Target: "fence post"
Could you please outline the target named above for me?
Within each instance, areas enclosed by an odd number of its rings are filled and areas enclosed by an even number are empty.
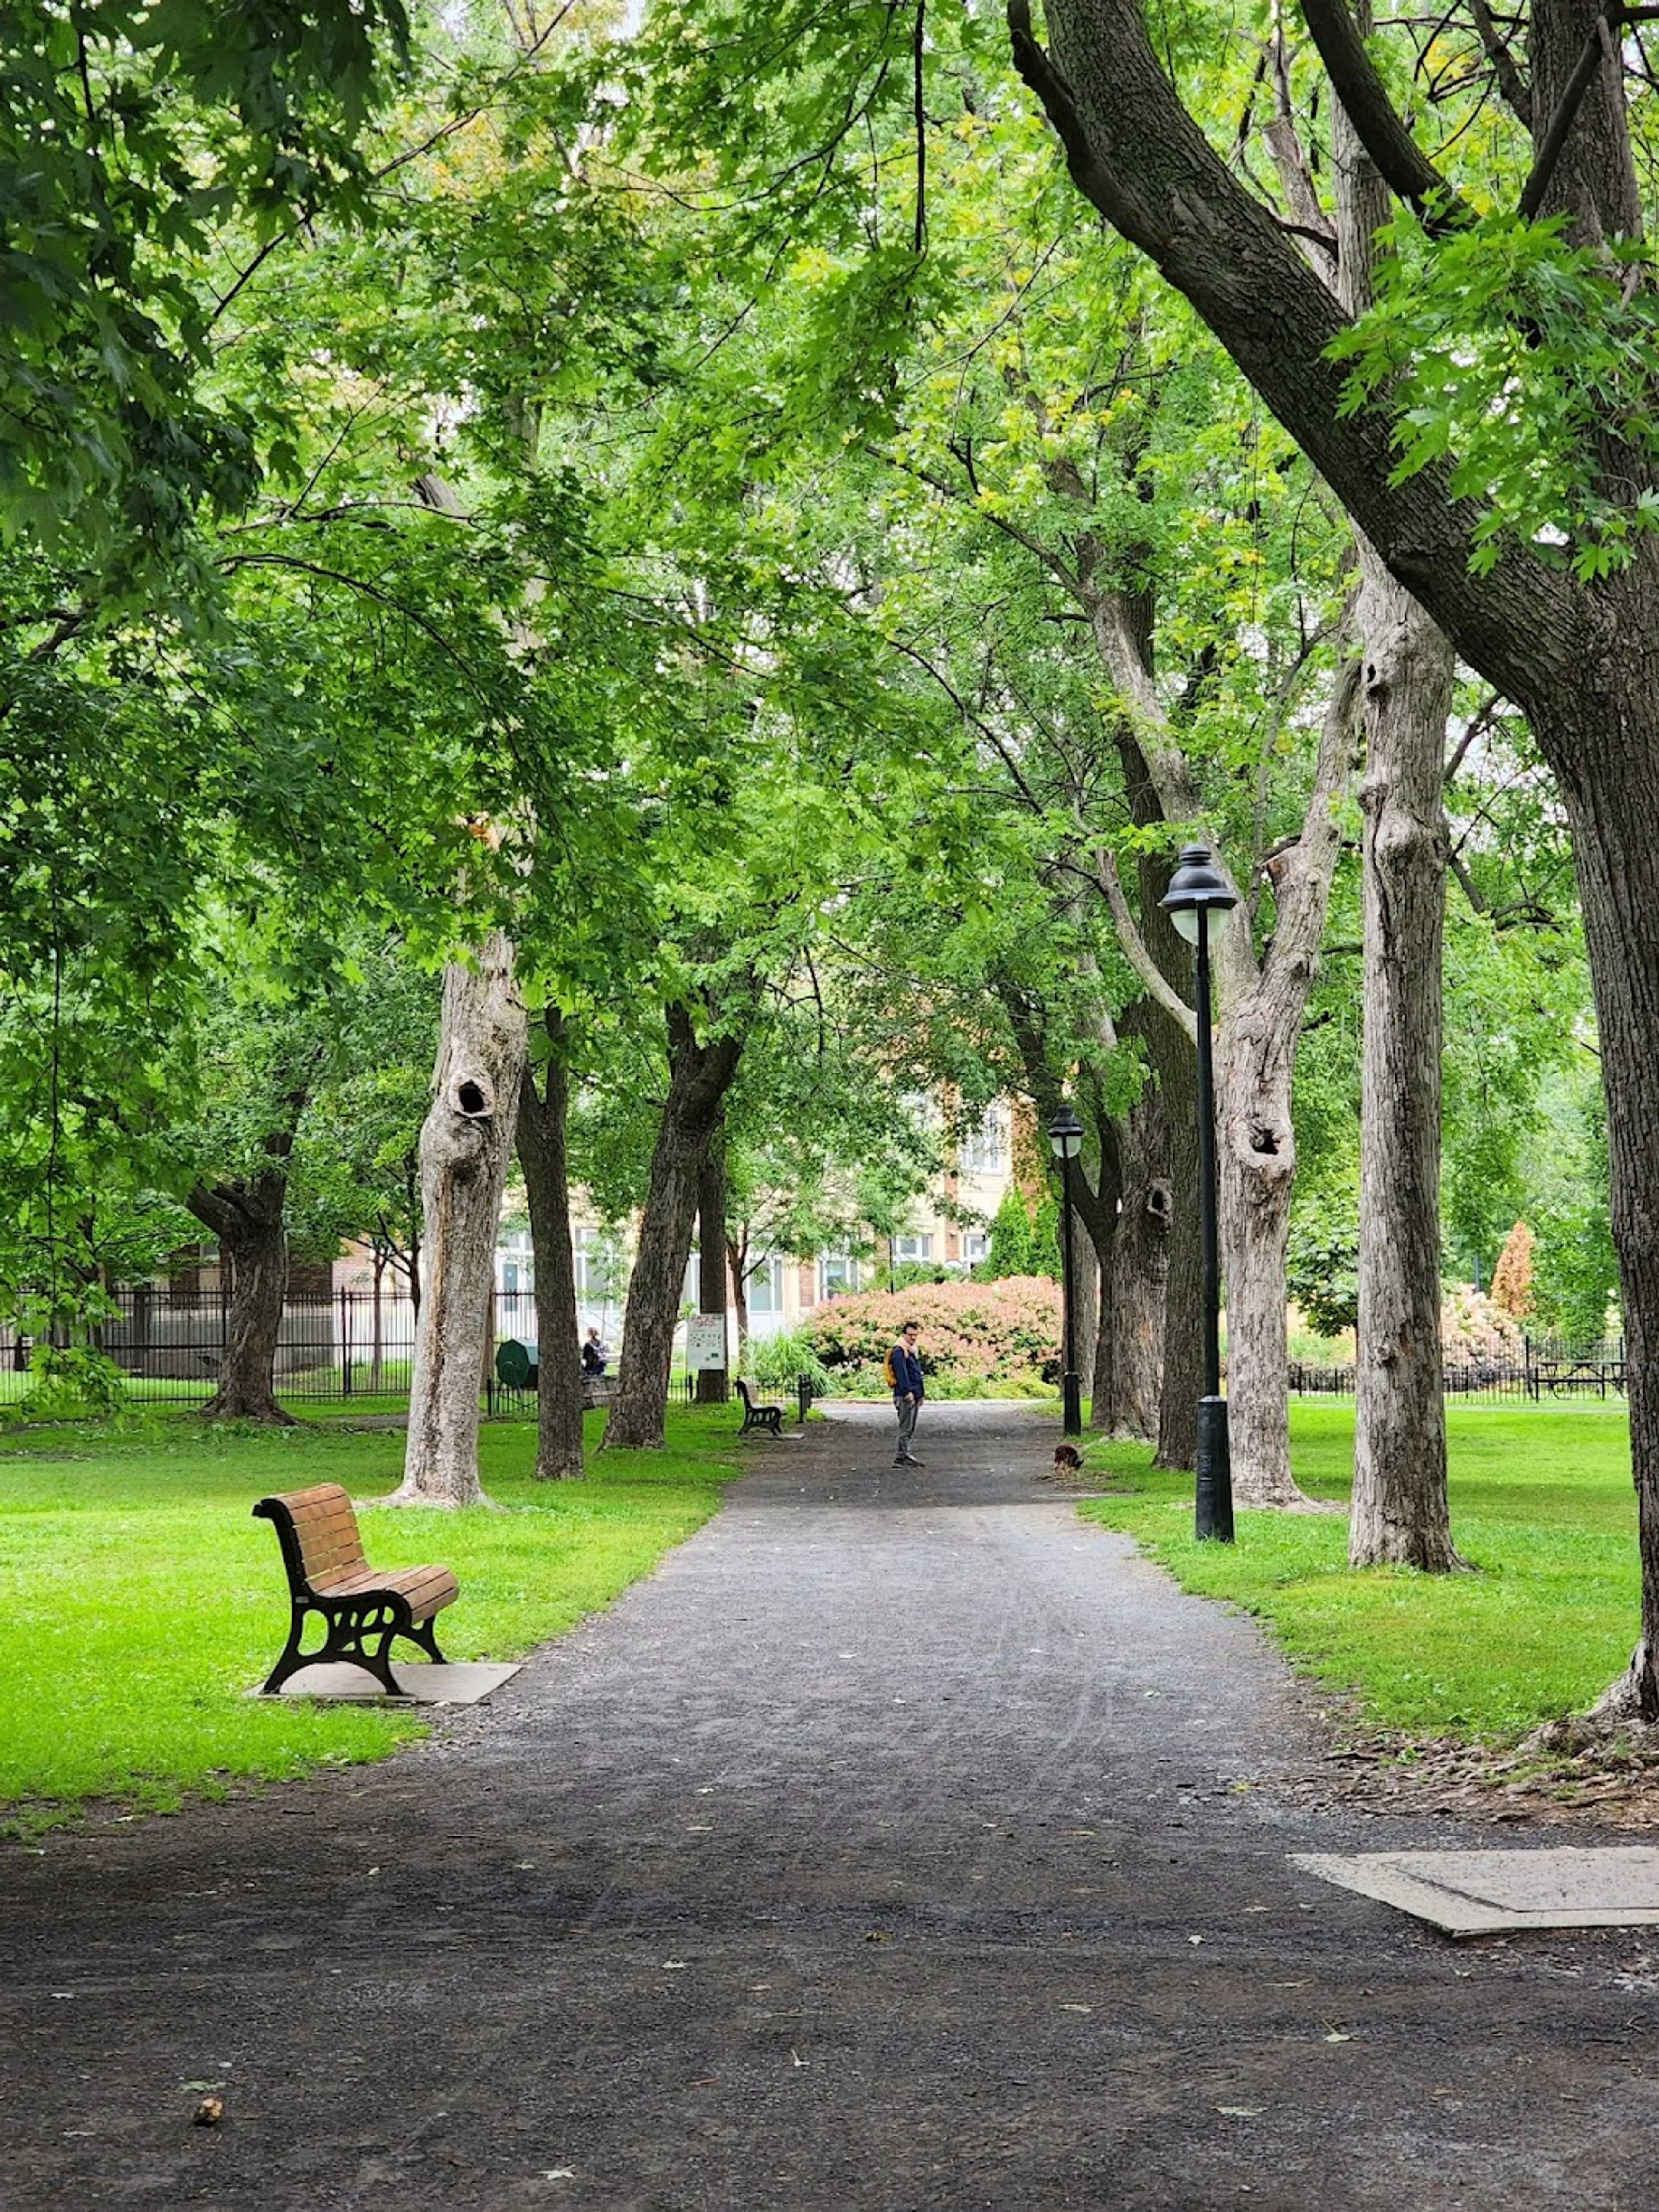
[[[351,1315],[348,1291],[343,1285],[338,1294],[340,1310],[342,1395],[348,1397],[353,1394],[353,1382],[351,1360]]]

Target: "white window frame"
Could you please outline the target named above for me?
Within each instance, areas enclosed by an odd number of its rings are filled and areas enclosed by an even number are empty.
[[[959,1152],[960,1172],[978,1176],[993,1176],[1005,1171],[1008,1163],[1009,1123],[1006,1108],[995,1102],[987,1109],[977,1127],[963,1137]]]

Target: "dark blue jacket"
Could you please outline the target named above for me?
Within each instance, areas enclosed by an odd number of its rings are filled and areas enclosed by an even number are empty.
[[[925,1396],[923,1376],[919,1359],[901,1339],[893,1346],[890,1355],[896,1395],[909,1393],[920,1399]]]

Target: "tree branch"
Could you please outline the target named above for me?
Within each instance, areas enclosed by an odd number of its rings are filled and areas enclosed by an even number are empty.
[[[1474,221],[1474,212],[1429,161],[1391,102],[1346,0],[1302,0],[1302,12],[1335,90],[1368,154],[1392,192],[1414,207],[1431,233],[1462,227]]]
[[[1044,104],[1076,184],[1123,236],[1146,253],[1218,337],[1403,585],[1434,615],[1467,661],[1513,698],[1540,695],[1559,680],[1563,641],[1577,637],[1587,607],[1571,575],[1547,568],[1528,546],[1508,546],[1474,586],[1470,578],[1480,507],[1451,493],[1445,466],[1431,465],[1402,481],[1387,405],[1352,406],[1350,372],[1331,353],[1350,321],[1270,211],[1237,181],[1184,105],[1149,39],[1143,0],[1046,0],[1053,58],[1031,33],[1029,0],[1006,0],[1015,64]]]
[[[1506,41],[1498,28],[1486,0],[1469,0],[1470,12],[1483,47],[1492,67],[1503,98],[1523,126],[1531,129],[1533,103],[1530,89],[1523,82]]]
[[[1098,848],[1094,854],[1094,882],[1109,908],[1123,953],[1150,994],[1192,1043],[1197,1041],[1196,1015],[1166,979],[1150,952],[1129,909],[1117,872],[1115,857],[1106,848]]]

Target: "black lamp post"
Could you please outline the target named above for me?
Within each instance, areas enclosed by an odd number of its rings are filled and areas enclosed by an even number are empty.
[[[1207,848],[1195,844],[1182,849],[1162,904],[1177,931],[1195,948],[1199,1201],[1204,1339],[1204,1394],[1199,1401],[1196,1457],[1195,1529],[1198,1539],[1232,1541],[1234,1534],[1226,1401],[1220,1391],[1218,1259],[1210,960],[1210,916],[1222,916],[1237,904],[1237,896]]]
[[[1062,1166],[1063,1370],[1062,1379],[1063,1434],[1072,1437],[1082,1435],[1079,1379],[1076,1370],[1072,1182],[1073,1166],[1081,1150],[1084,1129],[1069,1103],[1064,1103],[1048,1126],[1051,1148]]]

